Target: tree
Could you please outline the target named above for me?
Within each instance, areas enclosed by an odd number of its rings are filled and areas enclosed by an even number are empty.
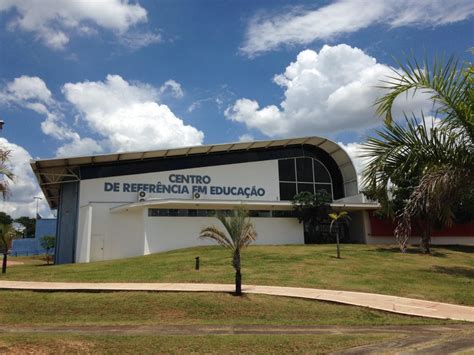
[[[243,208],[236,208],[232,217],[226,217],[222,214],[218,214],[217,217],[226,230],[222,230],[214,226],[203,228],[200,233],[199,237],[202,238],[212,239],[220,245],[232,251],[232,265],[235,271],[235,295],[239,296],[242,295],[241,256],[241,251],[250,244],[257,239],[257,234],[248,216],[248,211]]]
[[[11,245],[11,243],[14,239],[18,238],[18,234],[14,229],[11,224],[8,224],[4,225],[0,225],[0,252],[3,254],[2,273],[6,273],[7,265],[7,260],[9,249]]]
[[[13,220],[9,215],[4,212],[0,212],[0,225],[8,225],[12,224]]]
[[[9,182],[13,181],[14,175],[8,166],[11,151],[4,149],[0,146],[0,192],[5,200],[9,192]]]
[[[292,203],[294,209],[297,217],[300,223],[304,222],[309,229],[314,229],[321,224],[328,221],[328,215],[331,209],[330,205],[331,199],[330,195],[324,190],[319,190],[314,194],[307,192],[302,192],[296,195]]]
[[[36,219],[25,216],[21,216],[23,217],[16,218],[15,221],[21,224],[25,227],[25,231],[24,232],[26,237],[34,237],[35,235],[36,223]]]
[[[337,256],[337,258],[340,258],[340,253],[339,232],[339,225],[338,224],[342,222],[342,221],[346,221],[347,222],[351,219],[347,212],[346,211],[343,211],[339,212],[331,213],[328,215],[331,219],[330,230],[331,234],[334,224],[338,225],[338,227],[336,233]]]
[[[474,148],[473,144],[474,128],[474,112],[473,69],[472,64],[459,65],[458,61],[451,58],[445,63],[435,60],[431,67],[427,61],[421,68],[415,60],[404,66],[385,82],[388,93],[376,100],[377,112],[386,118],[384,129],[376,131],[376,137],[369,137],[364,147],[364,157],[370,158],[364,173],[364,184],[367,191],[378,199],[384,209],[389,210],[392,198],[390,190],[397,189],[397,184],[403,187],[403,179],[410,179],[415,183],[411,186],[405,186],[410,193],[394,216],[396,223],[395,235],[403,253],[406,249],[407,242],[410,235],[412,223],[416,222],[421,228],[421,245],[424,252],[430,253],[431,228],[436,225],[448,226],[452,224],[454,212],[465,194],[471,194],[474,188]],[[423,112],[419,120],[414,116],[403,125],[393,122],[391,111],[395,100],[401,94],[418,90],[430,93],[436,112],[441,118],[439,126],[427,124]]]
[[[40,242],[41,247],[46,250],[46,255],[47,263],[49,266],[50,262],[50,253],[55,247],[55,243],[56,237],[53,235],[44,235]]]

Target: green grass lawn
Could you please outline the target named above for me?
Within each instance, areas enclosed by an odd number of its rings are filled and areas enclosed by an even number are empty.
[[[351,326],[374,325],[416,325],[453,323],[449,321],[417,317],[412,317],[373,310],[366,308],[308,300],[261,295],[246,295],[240,298],[229,294],[189,293],[122,292],[98,293],[55,292],[49,293],[22,291],[0,291],[0,325],[45,325],[54,326],[77,325],[147,325],[160,324],[183,325],[308,325],[338,325]]]
[[[335,245],[293,245],[289,246],[251,246],[242,253],[243,283],[251,284],[293,286],[371,292],[470,305],[474,305],[474,247],[435,247],[431,256],[418,253],[416,249],[410,249],[407,254],[401,254],[395,247],[360,245],[342,245],[342,259],[335,259]],[[233,283],[233,270],[231,266],[229,252],[219,247],[201,247],[174,251],[133,258],[85,264],[76,264],[52,266],[42,266],[43,262],[36,259],[19,259],[27,264],[10,267],[6,275],[1,275],[0,279],[40,281],[113,282],[196,282]],[[201,270],[194,271],[194,259],[198,255],[201,259]]]
[[[64,334],[17,334],[13,335],[0,335],[0,353],[29,353],[58,353],[62,354],[67,353],[136,354],[168,354],[197,353],[230,354],[255,353],[267,354],[296,353],[324,353],[377,342],[395,338],[397,336],[385,334],[318,335],[230,335],[222,336],[218,335],[206,336],[83,336]]]
[[[376,326],[437,325],[454,323],[449,321],[399,315],[358,307],[309,300],[259,295],[247,295],[237,297],[224,293],[125,292],[96,293],[60,292],[0,291],[0,323],[7,327],[32,326],[38,327],[51,326],[91,326],[188,325],[234,325],[301,326],[310,325],[333,326]],[[244,284],[278,285],[364,291],[406,296],[464,304],[473,305],[474,247],[436,247],[433,256],[422,255],[412,250],[403,256],[395,248],[360,245],[342,245],[342,259],[334,259],[335,249],[333,245],[295,246],[253,246],[243,252],[243,268]],[[325,353],[395,339],[399,334],[357,332],[348,334],[302,335],[181,335],[170,336],[154,335],[89,335],[54,333],[28,333],[0,334],[0,352],[28,353],[188,353],[192,352],[221,353]],[[43,259],[36,257],[10,258],[26,264],[9,267],[7,274],[1,275],[0,279],[40,281],[115,282],[208,282],[233,283],[233,272],[228,251],[218,247],[205,247],[181,250],[128,259],[95,263],[46,266]],[[194,271],[194,259],[198,255],[201,259],[201,270]]]

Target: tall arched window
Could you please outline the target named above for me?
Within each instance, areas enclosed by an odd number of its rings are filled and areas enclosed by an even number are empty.
[[[333,199],[332,182],[331,177],[327,169],[320,161],[313,158],[305,157],[300,157],[296,158],[282,159],[278,160],[279,170],[280,192],[280,200],[293,200],[294,196],[300,192],[307,191],[314,193],[319,190],[326,190]]]

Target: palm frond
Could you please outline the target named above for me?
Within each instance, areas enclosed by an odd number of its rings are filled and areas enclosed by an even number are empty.
[[[3,226],[3,227],[0,234],[0,252],[3,253],[7,253],[9,249],[10,243],[13,240],[18,238],[19,236],[15,229],[10,225],[5,225],[7,226]]]
[[[464,167],[456,167],[448,164],[433,168],[425,173],[421,179],[419,185],[415,187],[405,207],[399,216],[397,226],[395,230],[395,235],[397,239],[405,243],[411,235],[411,223],[413,218],[421,210],[426,214],[437,220],[446,226],[452,226],[454,217],[453,208],[455,202],[459,200],[464,190],[467,183],[474,181],[474,174],[472,165]]]
[[[392,124],[393,120],[392,113],[392,108],[397,97],[404,93],[421,91],[429,94],[432,101],[437,108],[437,113],[444,117],[442,124],[462,130],[473,139],[474,135],[474,113],[473,86],[472,81],[473,73],[469,64],[460,64],[458,59],[452,57],[445,61],[435,59],[431,67],[426,59],[422,66],[415,60],[410,61],[405,65],[399,62],[400,70],[394,70],[394,75],[386,79],[380,87],[388,91],[385,95],[376,100],[377,113],[385,118],[386,124]]]
[[[200,232],[200,238],[206,238],[214,240],[220,245],[240,253],[241,249],[247,246],[257,239],[257,235],[253,226],[248,217],[248,212],[244,209],[240,208],[236,208],[232,217],[228,217],[218,213],[217,217],[224,227],[224,231],[214,226],[205,228]]]
[[[9,189],[9,182],[14,181],[14,175],[11,170],[8,166],[9,159],[12,151],[0,147],[0,193],[5,199],[8,195]]]
[[[220,245],[227,248],[232,249],[234,249],[234,246],[232,242],[228,237],[225,232],[217,228],[218,227],[210,226],[212,227],[207,227],[202,229],[199,235],[199,238],[206,239],[211,239],[215,241]]]

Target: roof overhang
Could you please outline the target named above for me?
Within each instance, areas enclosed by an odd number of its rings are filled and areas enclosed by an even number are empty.
[[[113,207],[110,210],[111,213],[120,213],[141,210],[145,208],[178,209],[208,209],[221,210],[232,209],[239,206],[244,207],[249,210],[294,210],[291,201],[278,201],[234,200],[207,200],[185,199],[147,199],[149,200],[129,203]],[[349,211],[374,210],[380,207],[378,203],[343,203],[335,202],[330,204],[333,209]]]
[[[99,155],[81,156],[61,158],[32,160],[30,163],[42,190],[51,208],[57,208],[59,203],[60,184],[80,181],[80,167],[101,164],[108,164],[116,162],[135,161],[150,159],[164,159],[181,156],[190,156],[200,154],[223,153],[233,151],[243,151],[274,148],[299,145],[311,145],[326,151],[334,160],[338,166],[343,177],[344,190],[346,196],[358,194],[357,174],[354,166],[347,152],[338,144],[325,138],[315,136],[305,137],[247,142],[240,142],[197,146],[136,152],[127,152]]]
[[[117,213],[146,208],[181,209],[217,209],[215,210],[232,209],[241,206],[251,210],[292,210],[293,208],[290,201],[263,201],[221,200],[207,200],[185,199],[148,199],[148,200],[130,203],[114,207],[109,210],[113,213]]]

